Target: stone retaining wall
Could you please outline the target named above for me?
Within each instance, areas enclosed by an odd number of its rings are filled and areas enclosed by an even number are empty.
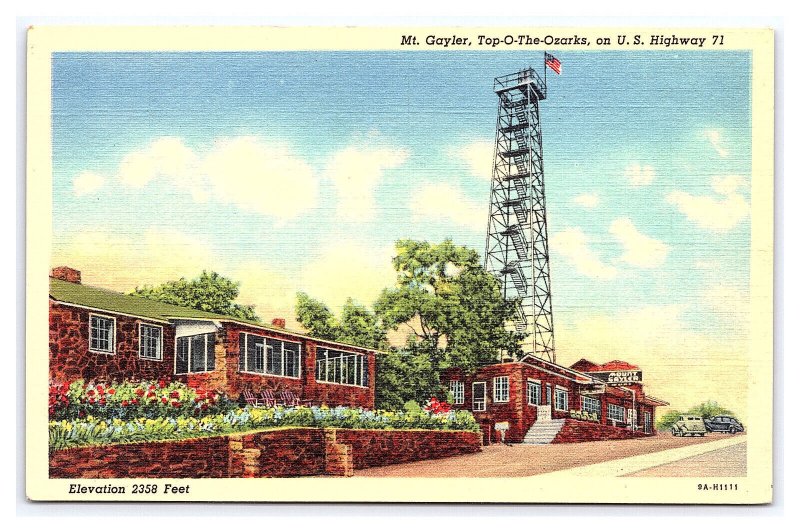
[[[564,425],[551,443],[569,443],[591,441],[608,440],[627,439],[651,436],[655,434],[648,434],[638,431],[633,431],[620,427],[615,427],[598,423],[583,421],[572,419],[566,419]]]
[[[352,476],[354,469],[451,456],[481,451],[480,434],[466,431],[323,429],[318,428],[288,428],[187,440],[107,445],[53,451],[50,455],[50,478],[228,478],[283,477],[319,475]]]

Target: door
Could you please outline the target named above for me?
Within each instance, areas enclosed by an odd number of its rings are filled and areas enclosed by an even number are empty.
[[[486,387],[485,382],[474,382],[472,386],[472,411],[486,411]]]
[[[651,418],[651,414],[649,411],[645,411],[644,414],[644,427],[645,433],[651,433],[652,429],[651,425],[652,421]]]
[[[637,413],[635,409],[628,409],[628,424],[631,430],[635,430],[637,425]]]

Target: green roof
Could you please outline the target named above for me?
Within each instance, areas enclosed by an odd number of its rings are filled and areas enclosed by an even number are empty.
[[[191,319],[232,320],[249,323],[263,327],[262,324],[241,319],[152,300],[136,296],[122,294],[108,290],[65,281],[50,277],[50,297],[58,301],[110,312],[163,321],[182,318]]]
[[[51,277],[49,294],[52,299],[61,302],[104,311],[166,322],[177,319],[199,319],[225,321],[255,326],[262,329],[288,334],[299,337],[320,341],[327,344],[358,348],[376,352],[383,352],[378,350],[329,340],[319,339],[297,332],[231,316],[207,312],[186,307],[165,303],[131,295],[127,295],[109,290],[65,281]]]

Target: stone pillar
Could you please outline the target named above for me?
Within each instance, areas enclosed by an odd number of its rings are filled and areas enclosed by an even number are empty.
[[[352,477],[353,473],[352,448],[350,445],[337,443],[336,430],[327,428],[324,429],[325,447],[325,475]]]

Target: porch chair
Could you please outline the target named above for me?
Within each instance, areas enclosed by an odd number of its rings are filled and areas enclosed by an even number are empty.
[[[263,404],[261,400],[255,396],[251,390],[244,390],[243,395],[247,404],[251,406],[262,406]]]
[[[266,390],[266,389],[261,392],[261,400],[264,405],[268,407],[273,407],[277,404],[275,399],[274,394],[271,390]]]
[[[307,400],[302,400],[292,391],[288,390],[284,390],[279,393],[281,405],[290,406],[311,406],[312,402]]]

